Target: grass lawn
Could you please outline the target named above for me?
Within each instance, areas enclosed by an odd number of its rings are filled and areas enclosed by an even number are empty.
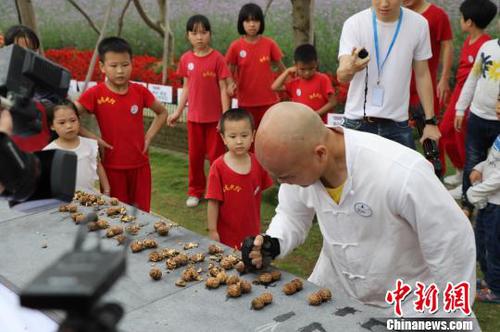
[[[153,184],[152,201],[152,211],[168,218],[193,231],[203,235],[207,235],[206,222],[206,202],[202,202],[199,207],[192,209],[185,208],[185,203],[188,177],[187,176],[188,164],[186,156],[182,154],[153,150],[150,154],[152,169]],[[294,254],[285,259],[277,261],[275,265],[282,269],[301,277],[306,278],[311,272],[314,266],[322,245],[322,238],[317,224],[315,223],[305,243],[295,250]],[[480,323],[482,330],[486,332],[495,332],[500,331],[500,305],[476,303],[473,308]],[[274,213],[274,209],[277,203],[277,187],[268,189],[263,195],[262,210],[263,221],[262,230],[266,229]]]

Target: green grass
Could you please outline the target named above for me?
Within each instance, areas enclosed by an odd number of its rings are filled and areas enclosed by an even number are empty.
[[[202,202],[199,207],[192,209],[185,208],[185,203],[187,187],[187,175],[188,163],[185,155],[178,153],[171,153],[155,149],[150,153],[152,168],[153,183],[152,202],[152,211],[168,218],[193,231],[202,235],[207,235],[206,224],[206,203]],[[306,279],[312,271],[322,246],[322,237],[317,224],[315,222],[306,241],[285,259],[275,262],[275,266]],[[500,331],[500,305],[476,303],[473,308],[484,332],[493,332]],[[264,191],[262,203],[263,231],[267,228],[272,217],[277,203],[277,186]],[[453,172],[449,169],[448,173]]]

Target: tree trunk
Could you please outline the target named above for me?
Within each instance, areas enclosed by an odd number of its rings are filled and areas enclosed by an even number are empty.
[[[314,0],[291,0],[292,4],[292,20],[294,35],[294,41],[295,47],[305,43],[313,43],[314,41],[313,22],[312,18],[314,9]]]
[[[21,24],[26,26],[30,28],[35,32],[38,37],[40,41],[40,48],[39,50],[42,55],[43,53],[42,40],[39,32],[37,27],[35,14],[32,1],[30,0],[16,0],[16,7],[18,12],[18,16]]]

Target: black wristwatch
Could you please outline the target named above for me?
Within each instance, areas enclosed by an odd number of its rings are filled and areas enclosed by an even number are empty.
[[[437,125],[437,120],[435,116],[431,117],[433,118],[427,119],[425,120],[425,124],[428,125]]]

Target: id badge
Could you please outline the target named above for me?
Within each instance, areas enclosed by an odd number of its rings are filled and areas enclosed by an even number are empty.
[[[327,126],[330,127],[339,127],[343,125],[344,123],[344,115],[342,114],[332,113],[328,113],[327,118]]]
[[[384,95],[384,91],[383,87],[377,85],[373,88],[372,97],[372,103],[374,106],[381,107],[383,106]]]

